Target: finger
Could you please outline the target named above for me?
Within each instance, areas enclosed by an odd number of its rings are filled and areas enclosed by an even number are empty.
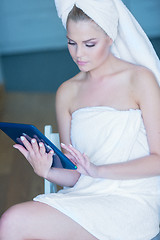
[[[77,165],[77,167],[82,166],[84,166],[86,161],[85,160],[84,156],[82,155],[80,151],[76,150],[71,144],[68,146],[68,151],[73,154],[71,155],[74,156],[75,160],[74,158],[75,165]]]
[[[63,149],[66,149],[68,147],[63,143],[60,144]]]
[[[22,145],[16,144],[14,145],[13,146],[13,147],[21,152],[26,159],[27,159],[28,155],[28,152]]]
[[[52,166],[54,152],[52,149],[47,155],[48,160],[52,163],[51,164]]]
[[[49,157],[53,157],[54,153],[55,154],[53,150],[51,150],[48,154]]]
[[[83,154],[84,158],[89,161],[89,157],[84,153]]]
[[[31,152],[32,150],[32,146],[30,142],[23,136],[20,137],[20,138],[23,144],[27,150]]]
[[[85,161],[85,160],[83,156],[80,151],[79,151],[72,146],[71,144],[67,146],[66,145],[62,143],[61,146],[65,148],[70,154],[73,154],[71,155],[75,158],[74,161],[76,165],[77,165],[81,164],[79,165],[84,165]]]
[[[71,151],[72,151],[79,160],[84,161],[84,157],[82,153],[76,149],[75,149],[71,144],[68,146]]]
[[[66,144],[61,143],[61,147],[68,151],[74,158],[78,160],[77,156],[71,148],[69,148],[69,146],[64,145]]]
[[[24,136],[31,144],[31,140],[32,138],[31,137],[24,133],[21,135]]]
[[[69,147],[70,146],[63,143],[61,143],[61,147],[69,152],[73,152],[71,148]]]
[[[46,150],[44,145],[41,141],[39,144],[40,152],[40,153],[42,156],[45,152],[46,154]]]
[[[71,160],[72,161],[76,160],[75,159],[75,157],[68,152],[69,153],[65,153],[65,156]]]
[[[41,141],[38,137],[39,136],[35,135],[32,137],[36,139],[39,144]]]
[[[83,155],[85,162],[86,165],[90,164],[90,160],[88,156],[84,153],[83,154]]]
[[[71,154],[69,153],[65,153],[65,156],[72,162],[76,165],[77,165],[77,161],[75,157]]]
[[[36,139],[34,137],[31,141],[31,144],[34,152],[37,153],[39,152],[39,147]]]
[[[52,166],[52,164],[54,160],[53,154],[54,156],[54,151],[52,150],[48,153],[46,153],[47,160],[45,157],[47,165],[49,164],[50,169]]]

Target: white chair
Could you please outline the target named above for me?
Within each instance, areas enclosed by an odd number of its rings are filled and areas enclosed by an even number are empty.
[[[60,145],[59,134],[57,133],[53,133],[52,130],[52,126],[48,125],[46,125],[44,129],[44,134],[49,140],[53,142],[56,147],[60,149]],[[46,194],[50,193],[54,193],[57,192],[57,185],[53,183],[52,183],[45,179],[44,182],[44,193]]]

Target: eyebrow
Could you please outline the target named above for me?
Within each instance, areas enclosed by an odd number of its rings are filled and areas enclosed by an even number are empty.
[[[92,38],[90,39],[82,41],[85,43],[91,41],[96,40],[96,38]],[[75,41],[71,39],[67,36],[65,37],[69,38],[67,39],[73,41],[74,43]]]

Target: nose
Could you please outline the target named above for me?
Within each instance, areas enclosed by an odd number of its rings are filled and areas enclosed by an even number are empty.
[[[81,58],[83,55],[83,51],[82,47],[77,45],[76,52],[76,56],[77,58]]]

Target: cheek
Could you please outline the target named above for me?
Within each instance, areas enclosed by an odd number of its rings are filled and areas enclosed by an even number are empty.
[[[74,57],[75,53],[75,51],[73,47],[68,46],[68,50],[72,58]]]
[[[93,52],[91,58],[92,56],[93,61],[96,62],[100,62],[107,58],[108,54],[108,52],[106,48],[98,48],[100,49],[95,49],[97,50]]]

